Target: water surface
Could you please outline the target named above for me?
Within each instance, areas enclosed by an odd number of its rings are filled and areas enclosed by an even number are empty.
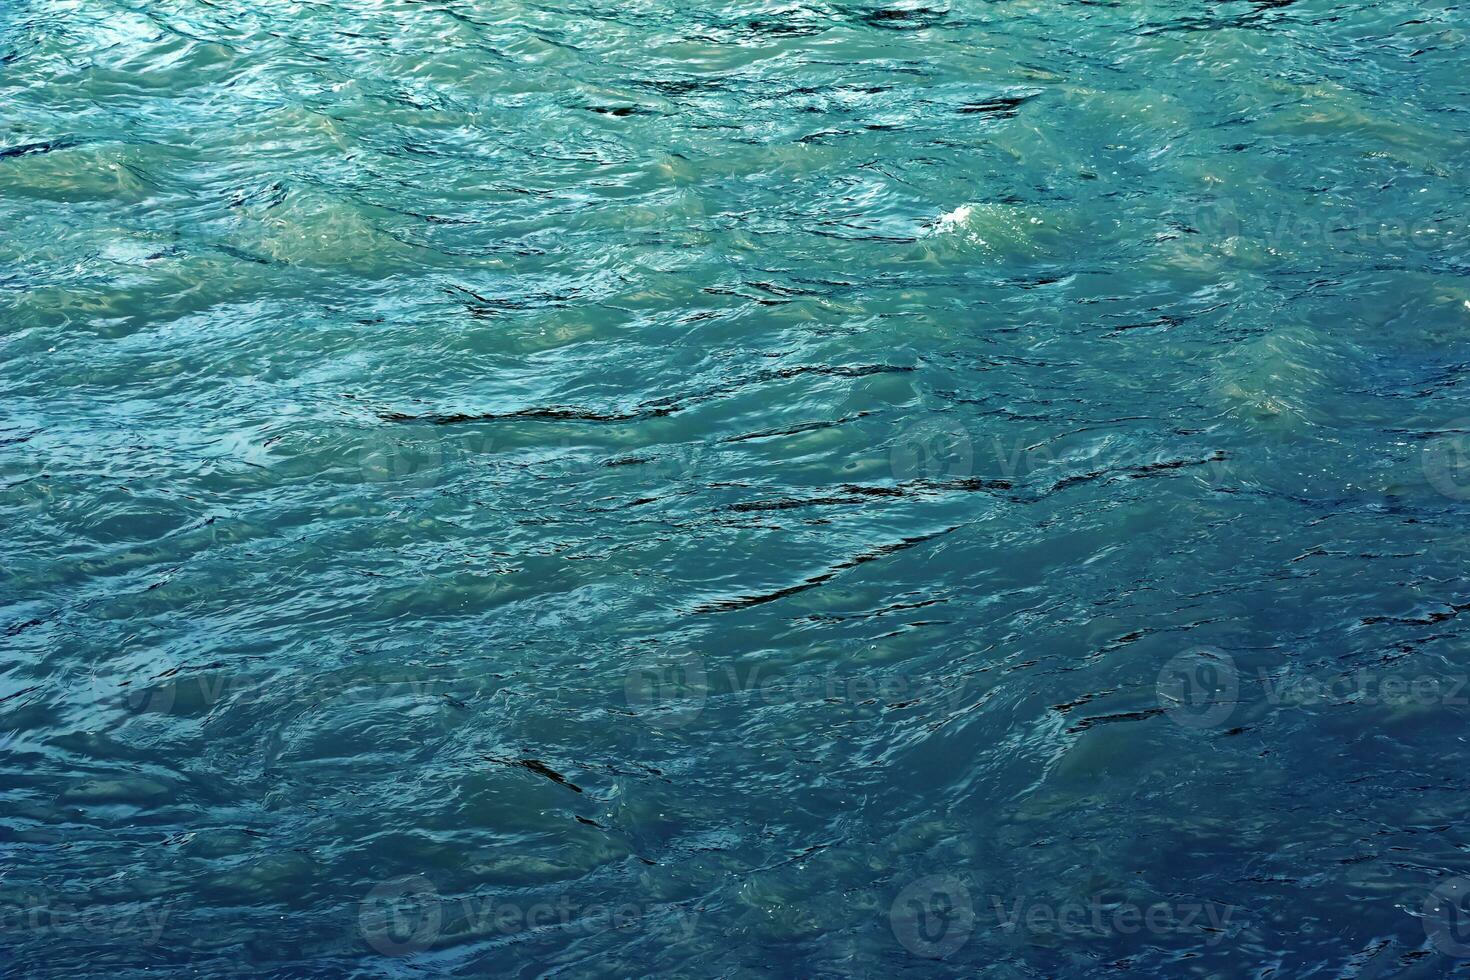
[[[1469,469],[1466,12],[1454,3],[1350,2],[751,2],[11,0],[0,12],[0,741],[0,961],[13,976],[1100,976],[1444,976],[1470,955],[1460,908],[1470,870],[1466,751]]]

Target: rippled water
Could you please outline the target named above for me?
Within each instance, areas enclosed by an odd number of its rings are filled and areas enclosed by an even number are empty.
[[[1465,9],[1439,2],[1000,2],[924,0],[695,3],[7,0],[0,16],[0,643],[1,961],[12,976],[859,975],[1441,977],[1470,959],[1465,550],[1470,536]]]

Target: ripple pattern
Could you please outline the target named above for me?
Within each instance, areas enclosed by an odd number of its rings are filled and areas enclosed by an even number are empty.
[[[1444,976],[1470,959],[1467,755],[1470,465],[1467,10],[1439,0],[730,0],[542,0],[7,0],[0,16],[0,682],[0,954],[15,976],[1102,976]]]

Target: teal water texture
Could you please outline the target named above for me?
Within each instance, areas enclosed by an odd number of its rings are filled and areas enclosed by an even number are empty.
[[[1466,10],[1451,2],[692,1],[7,0],[0,8],[0,836],[0,964],[13,976],[1099,976],[1442,976],[1470,958],[1466,706],[1470,449]]]

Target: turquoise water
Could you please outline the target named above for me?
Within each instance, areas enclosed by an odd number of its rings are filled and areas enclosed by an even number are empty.
[[[1470,250],[1465,202],[1467,11],[1453,3],[1376,2],[632,2],[11,0],[0,7],[0,675],[0,964],[13,976],[1207,976],[1438,977],[1470,959],[1465,559],[1470,540]]]

